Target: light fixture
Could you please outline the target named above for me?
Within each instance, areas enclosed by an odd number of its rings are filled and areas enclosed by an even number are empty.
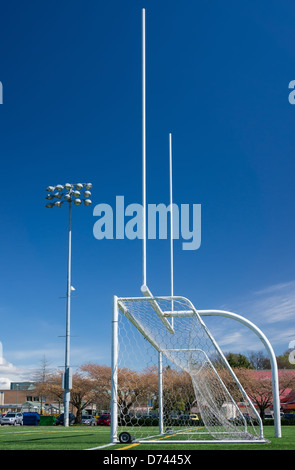
[[[83,200],[85,206],[90,206],[91,200],[87,198],[92,194],[88,190],[92,188],[92,183],[77,183],[73,184],[67,183],[63,186],[62,185],[52,186],[48,186],[46,199],[53,200],[51,199],[58,198],[54,201],[46,204],[46,208],[61,207],[64,202],[68,202],[69,214],[69,226],[68,235],[69,239],[68,260],[67,287],[66,323],[66,331],[65,370],[63,375],[64,387],[63,402],[64,400],[64,426],[69,426],[69,418],[68,420],[70,399],[71,381],[70,352],[69,354],[70,346],[70,327],[71,293],[72,288],[71,283],[71,227],[72,201],[75,206],[80,206]],[[88,191],[84,191],[83,198],[80,198],[80,191],[84,188]]]
[[[59,184],[55,186],[48,186],[47,189],[48,193],[46,197],[48,201],[55,199],[52,204],[47,204],[46,207],[51,208],[55,206],[60,207],[64,202],[68,202],[70,206],[73,201],[76,206],[80,206],[83,202],[86,207],[92,204],[92,202],[90,199],[91,193],[88,189],[92,188],[92,183],[78,183],[70,184],[72,183],[67,183],[63,185]],[[79,190],[85,190],[82,192]]]

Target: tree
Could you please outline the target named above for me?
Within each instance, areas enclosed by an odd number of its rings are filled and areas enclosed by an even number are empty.
[[[94,384],[90,377],[86,377],[80,371],[76,371],[73,375],[72,380],[72,387],[70,397],[70,404],[74,406],[77,410],[76,416],[77,420],[77,423],[81,423],[82,412],[89,404],[94,402],[95,400]],[[58,372],[54,374],[51,374],[48,380],[43,385],[43,390],[49,398],[59,403],[63,403],[63,394],[64,392],[62,388],[62,372]]]
[[[262,351],[253,351],[248,354],[248,358],[250,363],[254,369],[259,370],[270,370],[271,367],[270,360]]]
[[[118,371],[118,406],[121,417],[128,415],[131,407],[136,407],[146,403],[148,398],[155,394],[157,387],[157,375],[156,368],[148,368],[142,371],[136,371],[126,368],[120,368]],[[93,363],[89,363],[82,366],[81,369],[91,377],[95,391],[96,396],[96,400],[102,397],[110,403],[111,391],[111,368],[107,366],[103,366]]]
[[[245,368],[249,369],[253,368],[253,367],[245,355],[238,353],[240,354],[234,353],[228,353],[226,356],[226,358],[229,364],[232,368]]]
[[[295,369],[295,364],[292,364],[289,357],[291,349],[290,351],[290,349],[281,355],[277,357],[277,362],[279,370],[280,369]]]
[[[49,368],[50,363],[47,361],[45,355],[44,355],[41,360],[39,369],[36,370],[34,374],[33,379],[35,383],[36,388],[35,389],[36,394],[40,397],[41,407],[41,411],[40,413],[42,416],[43,412],[43,401],[46,397],[48,388],[47,385],[49,381],[52,374],[52,370],[50,369]]]
[[[70,403],[76,407],[77,411],[76,415],[77,423],[81,424],[82,416],[82,411],[95,401],[95,394],[93,380],[85,375],[78,371],[73,374],[73,380],[72,378],[73,385],[70,396]]]
[[[242,368],[234,370],[235,372],[250,399],[258,408],[262,419],[263,419],[267,408],[273,405],[272,380],[271,373],[268,371],[257,371]],[[280,394],[282,394],[286,388],[295,388],[295,374],[291,374],[286,371],[279,371],[279,382]]]
[[[51,373],[46,377],[46,381],[40,382],[37,385],[36,389],[40,395],[40,393],[46,396],[47,400],[55,401],[61,405],[63,401],[63,391],[61,387],[61,383],[62,379],[61,380],[62,373],[57,371]]]
[[[111,368],[105,365],[101,365],[91,362],[81,365],[80,370],[85,373],[92,380],[93,386],[94,398],[94,402],[98,407],[98,409],[110,409],[111,389]]]
[[[163,403],[164,407],[163,411],[164,415],[169,416],[172,412],[183,413],[190,413],[191,408],[195,401],[194,389],[190,375],[186,372],[172,368],[168,366],[163,371],[162,377],[163,381]],[[154,394],[153,409],[156,410],[159,408],[159,403],[158,384],[156,381],[154,389]]]

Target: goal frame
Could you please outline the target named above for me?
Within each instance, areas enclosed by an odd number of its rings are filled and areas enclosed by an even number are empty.
[[[177,296],[161,296],[153,297],[147,287],[143,286],[142,291],[145,297],[120,297],[114,296],[113,301],[112,334],[112,350],[111,373],[111,443],[115,444],[119,443],[118,432],[118,359],[119,331],[118,326],[120,310],[153,347],[158,351],[158,381],[159,403],[159,432],[157,436],[165,436],[164,443],[179,443],[183,444],[190,443],[208,443],[212,444],[225,443],[263,443],[267,442],[263,435],[263,424],[261,418],[229,364],[220,348],[206,326],[199,313],[188,298]],[[157,315],[161,317],[161,321],[166,322],[168,318],[181,317],[195,317],[201,322],[213,345],[223,359],[227,369],[232,377],[235,381],[240,391],[247,401],[259,425],[259,438],[251,440],[243,439],[209,439],[169,440],[163,430],[163,416],[162,359],[162,353],[157,346],[148,336],[133,316],[124,306],[124,302],[130,301],[134,302],[149,301]],[[156,301],[167,300],[171,301],[173,306],[173,301],[183,301],[189,305],[189,309],[181,311],[162,311]],[[157,438],[156,441],[153,437],[146,439],[135,439],[139,443],[155,443],[159,444],[164,441]],[[167,328],[170,333],[174,333],[169,322]],[[203,434],[199,432],[198,435]],[[204,433],[208,435],[208,432]]]

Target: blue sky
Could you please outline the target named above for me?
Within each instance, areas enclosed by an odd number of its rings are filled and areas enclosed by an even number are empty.
[[[1,340],[5,363],[0,368],[0,388],[8,386],[10,380],[28,379],[44,355],[53,367],[62,366],[64,359],[65,305],[67,258],[67,214],[65,208],[45,209],[46,186],[69,182],[93,182],[92,206],[73,208],[73,242],[72,283],[77,290],[73,293],[71,323],[71,362],[74,367],[89,361],[109,364],[112,297],[140,295],[142,277],[141,240],[98,240],[93,237],[94,206],[102,202],[114,206],[116,196],[123,195],[127,204],[141,201],[141,9],[146,7],[147,73],[147,203],[169,203],[168,134],[173,133],[174,203],[202,204],[202,245],[197,251],[182,251],[180,239],[174,245],[174,294],[188,297],[198,309],[220,308],[233,311],[250,319],[267,335],[277,354],[284,352],[295,335],[294,204],[295,145],[294,141],[295,107],[288,102],[289,82],[295,79],[293,35],[295,8],[291,3],[275,1],[246,2],[146,1],[54,1],[2,2],[0,36],[0,80],[3,85],[3,103],[0,107],[0,148],[2,176],[0,248],[1,270]],[[154,295],[170,295],[169,244],[168,240],[150,240],[147,245],[147,281]],[[246,353],[251,350],[262,350],[261,344],[244,328],[215,319],[209,326],[223,350]]]

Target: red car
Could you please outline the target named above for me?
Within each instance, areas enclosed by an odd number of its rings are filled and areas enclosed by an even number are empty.
[[[104,414],[100,416],[99,416],[97,420],[97,425],[104,425],[109,426],[111,422],[111,415],[109,414]]]

